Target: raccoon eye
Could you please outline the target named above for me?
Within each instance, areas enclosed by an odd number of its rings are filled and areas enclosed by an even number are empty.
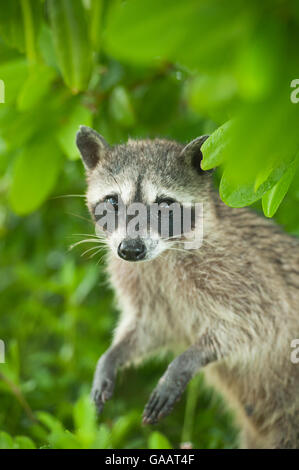
[[[170,198],[158,198],[156,202],[158,203],[160,207],[165,208],[169,208],[172,204],[176,202],[174,199]]]
[[[106,203],[110,203],[116,211],[118,208],[118,197],[113,195],[108,195],[110,196],[105,197],[104,202]]]

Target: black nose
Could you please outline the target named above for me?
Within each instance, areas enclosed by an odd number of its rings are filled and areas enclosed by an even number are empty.
[[[123,240],[120,244],[118,248],[118,255],[123,259],[129,261],[137,261],[142,260],[145,256],[146,252],[146,248],[143,242],[139,239],[126,239],[128,240]]]

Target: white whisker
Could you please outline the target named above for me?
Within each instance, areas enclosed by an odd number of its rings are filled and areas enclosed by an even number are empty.
[[[89,223],[90,224],[94,225],[93,221],[83,216],[81,216],[77,214],[70,212],[66,212],[67,215],[71,215],[78,218],[83,220]]]
[[[78,233],[77,234],[73,234],[67,237],[69,238],[75,236],[83,236],[87,237],[98,238],[99,240],[104,239],[106,239],[105,235],[92,234]]]
[[[65,195],[61,195],[52,197],[49,199],[58,199],[63,198],[76,197],[80,197],[84,198],[87,196],[84,194],[67,194]]]
[[[82,244],[85,243],[99,243],[99,240],[96,238],[92,238],[94,239],[87,239],[79,241],[73,244],[69,247],[69,250],[71,250],[77,246]]]
[[[105,247],[102,247],[100,248],[94,253],[90,256],[89,255],[88,259],[91,259],[98,254],[101,250],[105,249]]]
[[[82,253],[81,255],[82,257],[89,252],[95,250],[100,250],[106,248],[102,245],[101,244],[99,248],[99,245],[96,246],[91,248],[90,248]]]

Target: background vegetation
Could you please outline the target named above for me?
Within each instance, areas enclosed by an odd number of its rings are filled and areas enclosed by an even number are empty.
[[[166,365],[167,361],[152,361],[136,371],[130,370],[120,376],[115,397],[98,422],[88,397],[93,370],[98,357],[108,346],[117,316],[112,304],[112,293],[106,285],[102,262],[96,256],[88,262],[78,247],[70,253],[67,247],[93,231],[84,203],[84,172],[73,140],[79,124],[94,126],[112,145],[133,137],[165,136],[185,142],[203,133],[214,133],[204,145],[204,169],[219,166],[220,195],[227,204],[238,207],[253,204],[268,217],[274,216],[290,233],[299,234],[298,202],[299,198],[297,154],[299,147],[298,116],[299,104],[290,102],[291,80],[298,78],[299,3],[285,0],[246,1],[238,0],[84,0],[0,0],[0,78],[5,82],[5,103],[0,105],[0,247],[1,251],[0,292],[0,337],[6,343],[6,364],[0,364],[0,447],[101,448],[177,447],[188,441],[200,448],[233,447],[237,445],[236,433],[230,416],[221,400],[204,387],[201,377],[195,378],[184,398],[172,414],[154,430],[141,426],[141,412],[151,391]]]

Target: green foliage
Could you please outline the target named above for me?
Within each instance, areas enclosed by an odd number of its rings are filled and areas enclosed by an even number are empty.
[[[168,440],[164,435],[157,431],[151,433],[148,440],[148,445],[149,449],[171,449],[172,447]]]
[[[93,233],[83,201],[84,187],[83,170],[75,144],[75,134],[79,124],[94,126],[111,144],[125,141],[129,137],[167,137],[186,142],[202,134],[213,134],[203,145],[203,169],[217,168],[221,199],[231,206],[238,207],[259,203],[267,217],[274,216],[290,233],[299,234],[298,104],[292,103],[290,83],[296,77],[299,12],[297,4],[286,0],[247,1],[243,0],[126,0],[0,0],[0,78],[5,84],[5,103],[0,105],[0,238],[1,260],[0,275],[1,315],[0,338],[5,340],[7,351],[6,364],[0,364],[0,448],[50,447],[55,448],[177,447],[190,441],[197,447],[232,447],[236,445],[236,432],[222,402],[204,387],[201,377],[191,383],[186,397],[155,432],[140,425],[142,408],[167,362],[151,363],[121,376],[113,403],[108,403],[98,424],[87,395],[96,361],[108,345],[116,319],[110,292],[105,283],[100,252],[89,261],[81,258],[79,248],[68,253],[69,245],[82,239],[82,234]]]
[[[40,205],[45,199],[54,186],[60,168],[61,154],[57,144],[53,141],[46,138],[35,140],[23,150],[15,161],[13,180],[10,190],[10,202],[13,209],[17,214],[25,214],[32,211]],[[41,185],[41,180],[44,183]]]
[[[237,207],[251,204],[260,199],[277,184],[295,158],[299,146],[297,106],[290,101],[290,85],[298,65],[295,44],[298,33],[296,8],[287,2],[257,2],[208,0],[204,1],[188,0],[184,2],[137,0],[107,2],[103,0],[84,1],[52,0],[36,2],[24,0],[11,2],[0,10],[0,53],[5,58],[0,65],[0,75],[6,85],[6,105],[0,114],[1,132],[9,153],[11,142],[18,133],[16,147],[26,146],[30,152],[31,139],[35,140],[40,131],[47,127],[48,138],[58,141],[63,153],[71,159],[78,157],[73,138],[78,122],[101,127],[113,142],[125,139],[129,133],[134,137],[161,135],[186,140],[208,130],[216,132],[203,148],[203,167],[207,169],[220,165],[223,176],[220,185],[220,195],[227,204]],[[282,201],[281,192],[273,191],[271,198],[273,210],[266,210],[265,215],[274,214]],[[28,208],[27,212],[36,209],[50,193],[53,185],[45,185],[45,196]],[[48,106],[55,96],[56,106]],[[41,115],[40,125],[34,121]],[[28,63],[19,53],[27,55]],[[47,107],[48,119],[43,120]],[[73,94],[79,94],[75,104]],[[9,116],[14,122],[9,126]]]
[[[49,14],[52,30],[53,40],[57,57],[64,80],[74,93],[86,89],[90,78],[91,68],[91,49],[88,40],[88,31],[87,24],[85,20],[85,12],[81,0],[49,0],[48,5]]]
[[[113,56],[136,64],[167,60],[193,69],[196,75],[187,88],[187,98],[192,109],[221,123],[233,115],[234,121],[225,135],[216,131],[215,141],[211,138],[206,144],[209,148],[208,154],[203,148],[204,159],[203,166],[207,168],[222,162],[224,172],[220,188],[221,198],[232,207],[241,207],[251,204],[259,199],[274,186],[287,170],[288,166],[294,159],[299,147],[298,126],[298,111],[290,99],[290,83],[298,65],[297,53],[293,42],[298,32],[296,26],[278,16],[272,2],[264,2],[226,1],[210,0],[201,2],[190,0],[184,2],[136,0],[124,3],[116,2],[115,7],[109,10],[106,33],[106,48]],[[293,11],[288,2],[283,2],[284,9],[292,16]],[[273,195],[275,202],[272,206],[278,208],[280,201]],[[164,40],[160,40],[158,31],[162,31]],[[258,8],[262,22],[256,14]],[[256,184],[262,179],[262,184]]]
[[[267,217],[272,217],[277,210],[281,202],[285,196],[290,186],[295,175],[298,162],[298,155],[291,163],[288,169],[284,173],[277,183],[269,191],[264,194],[262,198],[262,202],[264,213]]]
[[[36,447],[33,441],[29,438],[25,436],[18,436],[14,438],[13,438],[7,433],[1,430],[0,435],[0,449],[36,449]]]
[[[113,432],[104,424],[98,425],[96,419],[96,412],[88,396],[82,395],[75,405],[73,411],[74,431],[72,432],[65,430],[63,424],[57,419],[48,413],[40,412],[37,415],[40,423],[46,427],[49,431],[47,436],[48,446],[55,449],[102,449],[109,448],[111,445]]]

